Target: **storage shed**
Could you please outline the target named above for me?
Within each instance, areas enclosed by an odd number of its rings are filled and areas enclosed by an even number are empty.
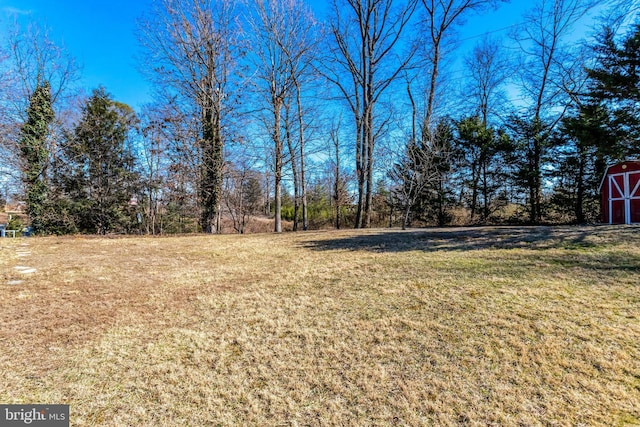
[[[602,222],[610,224],[640,224],[640,160],[632,160],[619,163],[608,167],[600,186],[601,200]]]

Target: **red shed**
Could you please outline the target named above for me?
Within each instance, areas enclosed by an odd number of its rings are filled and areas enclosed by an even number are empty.
[[[632,160],[619,163],[608,167],[604,177],[600,185],[601,201],[602,221],[609,224],[631,224],[640,223],[640,160]]]

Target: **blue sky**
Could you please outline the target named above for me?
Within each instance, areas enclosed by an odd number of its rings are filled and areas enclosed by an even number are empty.
[[[136,21],[149,7],[151,0],[0,0],[0,28],[10,28],[16,16],[21,23],[35,21],[49,29],[51,38],[58,44],[64,44],[71,55],[75,57],[82,67],[81,86],[89,91],[101,84],[118,100],[137,108],[149,100],[149,86],[139,73],[135,56],[139,49],[135,35]],[[476,37],[484,33],[503,29],[520,21],[522,12],[533,3],[525,0],[514,0],[497,11],[482,17],[472,18],[464,28],[462,37],[467,39],[467,46],[471,46],[477,41]],[[315,9],[322,9],[322,2],[315,0]],[[497,31],[495,35],[500,36],[501,31]]]
[[[138,51],[138,45],[134,33],[137,18],[147,9],[148,1],[144,0],[0,0],[0,28],[10,28],[13,24],[15,15],[22,24],[33,20],[47,27],[51,38],[58,44],[63,44],[82,67],[81,85],[90,90],[101,84],[118,100],[136,107],[148,100],[148,85],[138,73],[135,56]]]

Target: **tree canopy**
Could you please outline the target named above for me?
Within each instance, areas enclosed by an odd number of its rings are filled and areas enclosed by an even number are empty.
[[[357,227],[464,224],[529,224],[597,221],[597,186],[608,163],[640,157],[640,25],[634,22],[636,10],[610,21],[595,17],[607,6],[594,1],[570,0],[535,1],[510,28],[463,37],[464,23],[489,18],[507,2],[496,0],[457,1],[335,0],[319,17],[305,0],[259,1],[253,6],[230,0],[163,0],[153,4],[139,22],[140,64],[154,89],[153,101],[136,111],[115,99],[102,86],[88,94],[68,86],[78,78],[74,60],[35,27],[8,38],[0,53],[0,149],[3,155],[19,157],[18,168],[9,163],[0,166],[3,200],[24,202],[33,228],[42,233],[226,232],[297,230],[301,219],[302,229],[350,225]],[[576,31],[591,21],[602,27],[597,36],[576,39]]]

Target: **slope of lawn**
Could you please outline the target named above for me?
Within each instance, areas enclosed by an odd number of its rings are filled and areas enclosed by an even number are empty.
[[[0,239],[0,403],[70,403],[72,426],[343,425],[640,426],[640,227],[602,227],[429,229],[403,232],[395,230],[340,231],[271,235],[116,238],[46,238]],[[13,267],[28,264],[38,271],[22,275]],[[17,252],[26,241],[31,255],[19,257]]]

